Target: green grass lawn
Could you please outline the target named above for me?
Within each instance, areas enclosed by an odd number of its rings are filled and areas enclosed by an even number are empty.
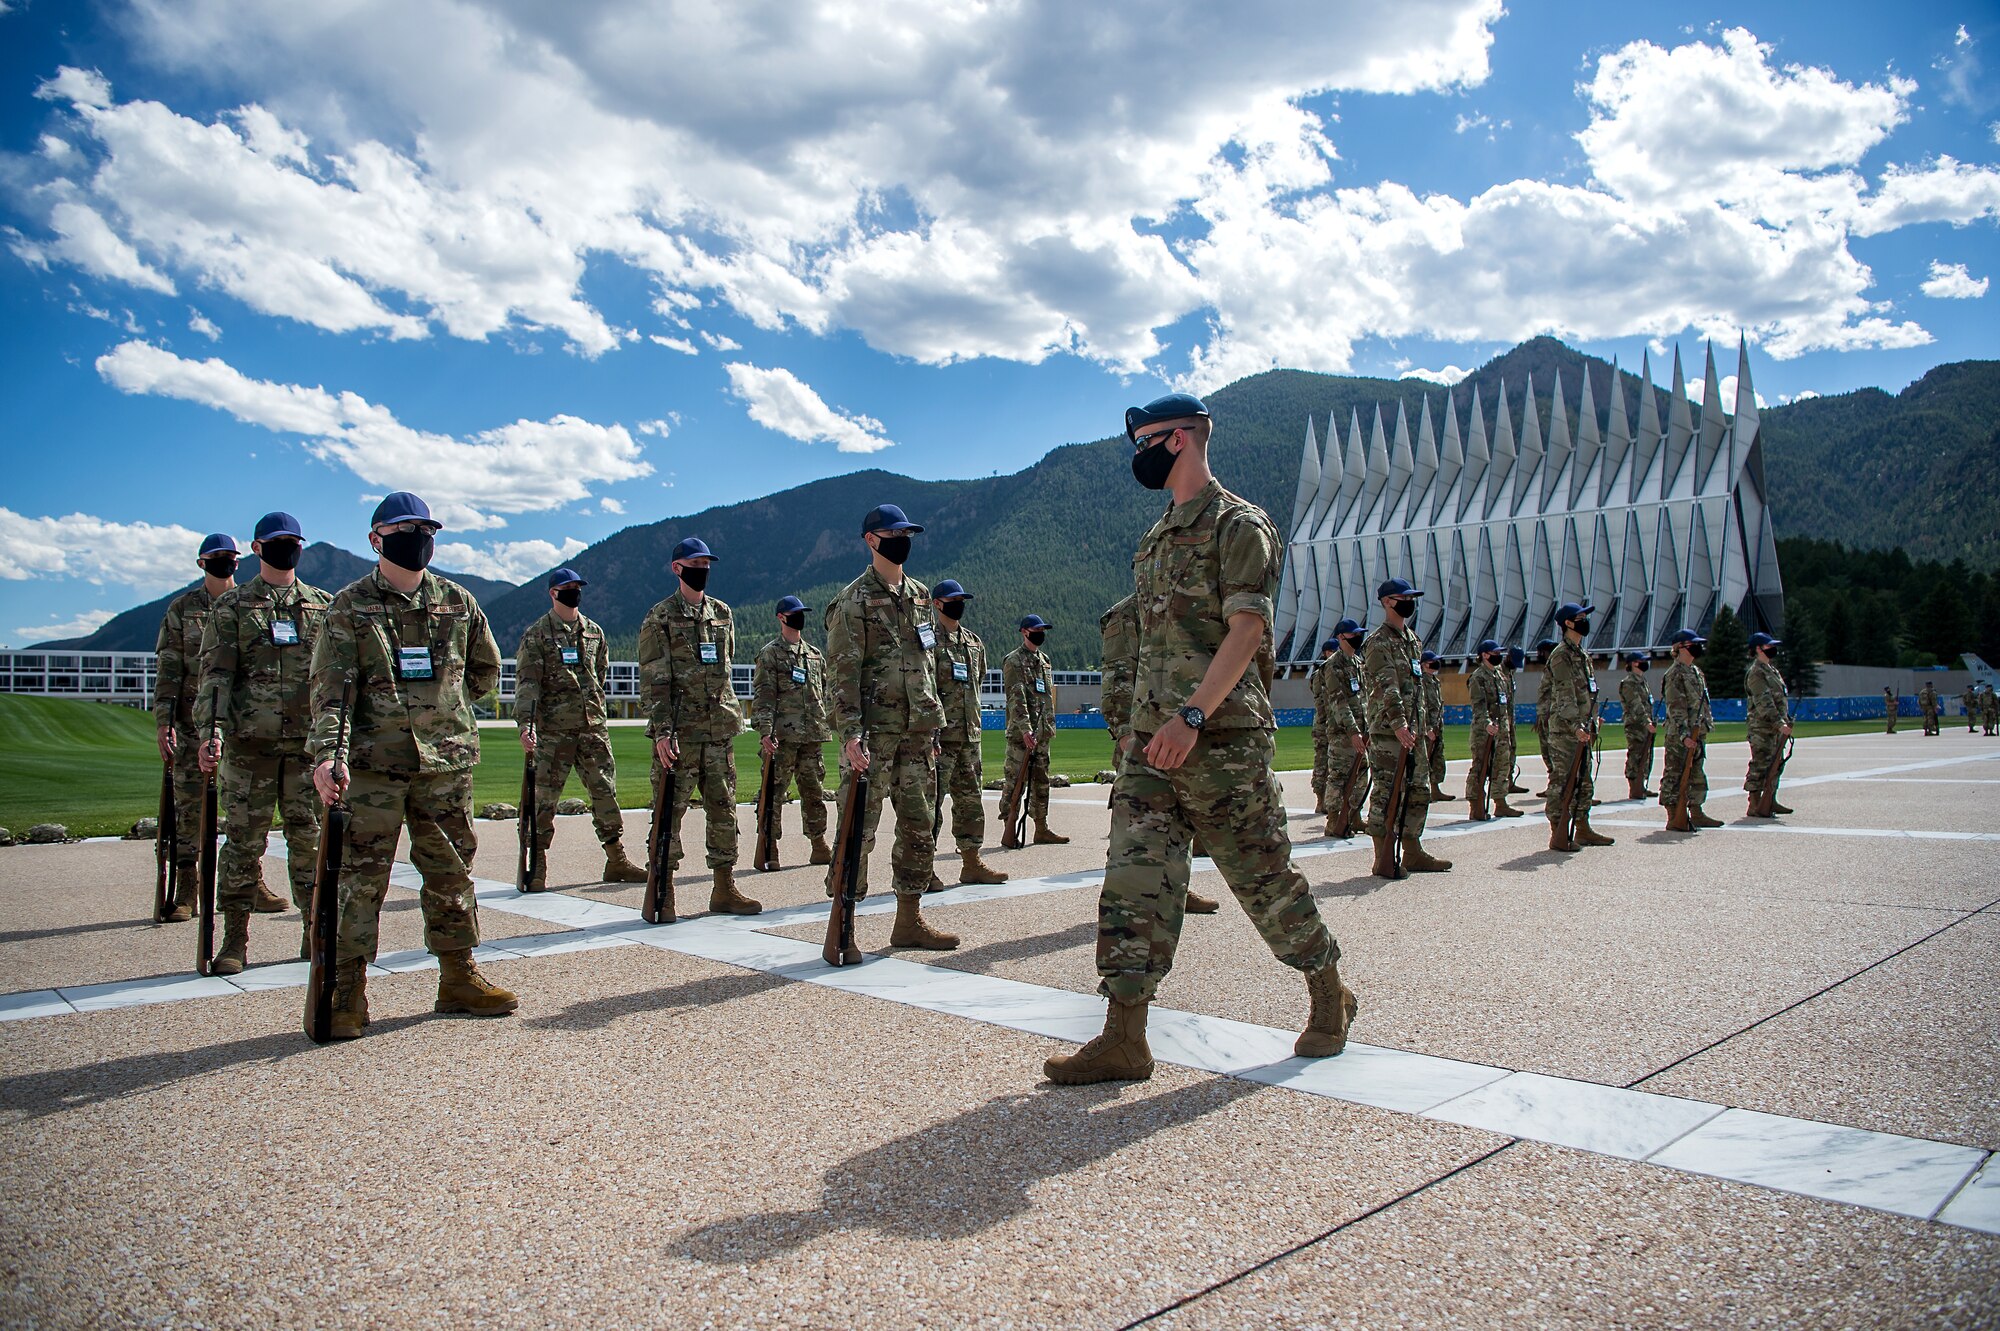
[[[122,706],[0,694],[0,823],[19,836],[33,822],[60,822],[75,836],[116,835],[157,810],[160,770],[150,714]],[[483,756],[474,781],[476,802],[519,800],[523,755],[511,729],[483,730]],[[1053,769],[1075,780],[1088,780],[1109,764],[1111,748],[1106,731],[1061,730],[1052,744]],[[641,728],[626,726],[609,731],[619,774],[620,804],[631,809],[648,803],[648,742]],[[1310,769],[1313,740],[1308,727],[1279,729],[1276,762],[1280,769]],[[754,799],[758,760],[755,735],[745,734],[735,741],[740,801]],[[1801,723],[1796,732],[1800,737],[1875,731],[1880,721]],[[1004,760],[1004,737],[996,731],[982,735],[984,761],[989,780],[998,777]],[[1447,758],[1469,757],[1469,727],[1446,727]],[[1740,723],[1718,725],[1713,742],[1741,741],[1745,727]],[[1621,726],[1606,729],[1601,747],[1612,750],[1625,746]],[[1524,726],[1517,731],[1523,754],[1537,752],[1534,730]],[[826,758],[830,780],[838,764],[833,744],[827,745]],[[567,793],[582,796],[581,784],[572,776]]]

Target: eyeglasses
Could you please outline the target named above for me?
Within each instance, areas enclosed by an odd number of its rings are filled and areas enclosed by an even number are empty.
[[[1165,441],[1185,427],[1176,426],[1135,437],[1134,442],[1135,451],[1143,451],[1156,443]]]
[[[409,520],[394,524],[386,524],[375,529],[377,533],[381,535],[435,530],[434,525],[418,520]]]

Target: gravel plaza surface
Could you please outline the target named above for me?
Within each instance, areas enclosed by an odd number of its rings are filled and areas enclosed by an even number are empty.
[[[151,845],[110,842],[0,850],[0,1326],[514,1326],[1055,1327],[1562,1326],[1981,1327],[2000,1320],[2000,741],[1947,730],[1801,740],[1783,786],[1795,814],[1773,823],[1742,818],[1744,745],[1710,750],[1712,831],[1672,835],[1656,802],[1606,801],[1592,818],[1618,845],[1561,856],[1533,799],[1526,818],[1471,824],[1463,800],[1433,807],[1426,846],[1457,867],[1393,884],[1370,876],[1368,842],[1323,840],[1304,772],[1284,776],[1297,864],[1312,884],[1361,1004],[1348,1053],[1329,1061],[1289,1056],[1307,1005],[1301,978],[1275,962],[1206,860],[1193,879],[1222,911],[1189,920],[1150,1027],[1159,1068],[1149,1083],[1055,1088],[1040,1064],[1098,1030],[1093,934],[1107,823],[1103,786],[1055,790],[1050,822],[1073,842],[986,853],[1011,881],[927,897],[926,915],[964,940],[955,953],[889,951],[888,836],[882,836],[857,926],[868,963],[834,971],[818,961],[826,898],[790,805],[776,872],[737,874],[763,916],[709,917],[698,807],[688,816],[676,925],[643,926],[637,885],[605,885],[588,817],[560,817],[545,895],[514,892],[515,824],[478,823],[483,969],[522,998],[517,1016],[487,1021],[437,1016],[408,869],[390,892],[365,1038],[316,1049],[301,1035],[297,913],[253,917],[250,970],[197,981],[191,924],[151,925]],[[627,847],[642,853],[648,814],[627,812]],[[1614,754],[1598,779],[1601,797],[1624,791]],[[957,878],[948,829],[938,872]]]

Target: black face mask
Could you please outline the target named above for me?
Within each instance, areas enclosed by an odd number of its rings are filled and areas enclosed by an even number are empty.
[[[1413,617],[1417,610],[1417,601],[1412,598],[1403,598],[1394,602],[1391,607],[1396,615],[1403,620],[1407,621]]]
[[[696,592],[703,592],[707,584],[710,570],[706,568],[685,565],[678,575],[687,588]]]
[[[1177,456],[1167,450],[1166,441],[1162,441],[1134,454],[1131,465],[1135,479],[1148,490],[1164,490]]]
[[[1581,635],[1588,635],[1591,625],[1588,618],[1583,618],[1570,621],[1569,628]]]
[[[1649,664],[1642,662],[1635,665],[1636,672],[1640,674],[1646,674],[1649,670]]]
[[[279,540],[263,542],[260,558],[265,565],[280,571],[289,571],[298,567],[302,554],[301,542],[290,540]]]
[[[900,567],[906,562],[911,552],[912,538],[907,532],[881,536],[877,549],[884,559]]]
[[[783,616],[783,622],[785,626],[795,631],[801,631],[805,625],[806,615],[804,611],[790,612]]]
[[[238,557],[234,554],[215,554],[202,560],[201,565],[209,576],[220,578],[229,578],[233,576],[238,564]]]
[[[566,607],[575,608],[580,604],[581,594],[581,589],[576,587],[565,587],[556,590],[554,594],[555,600]]]
[[[945,600],[937,602],[938,613],[951,620],[956,621],[960,620],[965,612],[965,603],[961,600]]]
[[[1359,637],[1350,637],[1342,640],[1353,651],[1358,652],[1361,648],[1363,639]]]
[[[1045,631],[1041,630],[1032,630],[1027,635],[1028,642],[1032,645],[1038,647],[1044,643],[1047,635]]]
[[[422,572],[431,561],[434,551],[434,535],[428,530],[420,529],[415,531],[393,531],[381,537],[381,554],[392,564],[408,571]]]
[[[1705,655],[1705,644],[1687,644],[1687,649],[1693,658],[1698,659]]]

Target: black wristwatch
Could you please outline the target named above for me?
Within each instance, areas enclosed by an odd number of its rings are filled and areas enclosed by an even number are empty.
[[[1180,708],[1177,714],[1181,720],[1193,730],[1200,731],[1203,727],[1207,718],[1205,712],[1201,709],[1192,705],[1188,705]]]

